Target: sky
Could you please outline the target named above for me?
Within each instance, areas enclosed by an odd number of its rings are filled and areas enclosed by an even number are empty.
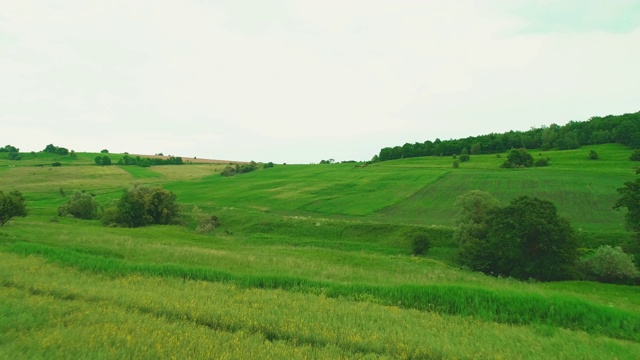
[[[449,139],[587,120],[591,117],[640,111],[640,0],[487,0],[483,1],[301,0],[170,1],[154,0],[0,0],[0,144],[11,144],[25,151],[40,151],[49,143],[78,151],[97,152],[105,148],[114,153],[155,154],[230,160],[284,163],[316,163],[323,159],[369,160],[384,147],[437,139]]]

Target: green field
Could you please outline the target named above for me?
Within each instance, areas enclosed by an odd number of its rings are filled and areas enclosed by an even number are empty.
[[[623,227],[623,212],[612,210],[621,183],[635,178],[629,149],[618,145],[597,145],[569,151],[532,151],[534,157],[550,157],[550,167],[521,169],[499,169],[507,154],[475,156],[453,169],[451,157],[414,158],[370,164],[282,165],[232,177],[218,175],[224,165],[192,164],[144,168],[128,166],[95,166],[93,153],[79,153],[76,159],[48,154],[23,154],[23,160],[9,161],[0,154],[0,191],[21,190],[27,199],[30,216],[11,220],[0,231],[0,358],[92,358],[444,358],[473,359],[499,358],[636,359],[640,353],[640,287],[577,281],[542,283],[492,277],[460,269],[455,260],[456,247],[451,238],[456,196],[474,188],[490,192],[503,203],[525,193],[553,201],[576,229],[585,249],[603,244],[620,245],[636,253],[632,237]],[[123,189],[137,184],[160,184],[177,194],[185,224],[132,229],[104,227],[99,221],[56,217],[57,209],[75,191],[90,191],[104,207],[120,197]],[[214,233],[198,234],[190,214],[196,209],[220,217],[221,225]],[[433,246],[427,257],[411,256],[408,235],[417,232],[428,233]],[[587,160],[591,149],[599,153],[600,160]],[[50,166],[56,160],[63,166]]]

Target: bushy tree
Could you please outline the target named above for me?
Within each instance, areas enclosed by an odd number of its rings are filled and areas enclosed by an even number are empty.
[[[411,246],[413,255],[421,256],[427,254],[431,246],[430,240],[427,234],[421,233],[416,233],[409,236],[411,242]]]
[[[486,241],[488,229],[487,228],[487,220],[490,215],[500,207],[499,201],[490,194],[486,192],[478,190],[472,190],[458,197],[456,201],[455,205],[458,210],[456,221],[457,225],[454,231],[453,238],[459,246],[458,256],[461,263],[473,270],[484,271],[486,270],[490,262],[488,258],[490,250]]]
[[[590,156],[588,156],[590,160],[598,160],[599,158],[599,156],[595,150],[590,150],[589,155]]]
[[[534,278],[540,280],[558,280],[572,277],[578,254],[578,242],[569,221],[557,215],[557,209],[553,203],[535,197],[523,196],[516,198],[507,206],[500,208],[486,195],[479,196],[478,194],[464,196],[459,204],[462,208],[458,227],[454,234],[460,245],[460,260],[462,264],[474,270],[521,279]]]
[[[75,192],[66,204],[62,205],[58,208],[58,216],[71,216],[83,219],[95,219],[97,216],[98,205],[93,195],[85,192]]]
[[[459,157],[460,162],[465,162],[470,160],[470,156],[468,151],[467,148],[463,148]]]
[[[0,190],[0,226],[2,226],[9,221],[12,217],[23,217],[27,215],[24,197],[21,192],[15,190],[6,194]]]
[[[95,159],[95,163],[98,165],[103,166],[107,166],[112,164],[112,162],[110,158],[106,155],[102,156],[97,156]]]
[[[531,167],[534,162],[533,156],[524,148],[516,149],[511,150],[507,156],[507,160],[500,166],[504,168],[525,167]]]
[[[124,192],[121,198],[117,203],[114,209],[110,209],[106,211],[103,221],[106,225],[116,224],[120,226],[131,227],[138,227],[156,224],[169,224],[176,220],[178,215],[178,205],[175,203],[176,199],[176,195],[160,186],[137,186]]]
[[[106,149],[104,149],[99,152],[105,154],[109,153],[110,152]]]
[[[17,152],[10,152],[8,155],[8,159],[11,160],[21,160],[21,157],[19,153]]]
[[[625,253],[620,247],[613,247],[606,245],[598,248],[595,253],[580,260],[579,265],[579,269],[588,279],[602,282],[627,284],[633,283],[640,278],[640,274],[633,261],[633,256]]]
[[[537,167],[541,167],[548,166],[549,164],[550,159],[548,158],[540,158],[536,160],[534,164]]]
[[[625,220],[627,228],[636,233],[640,237],[640,177],[632,182],[625,182],[623,187],[617,189],[617,192],[622,196],[615,202],[614,209],[626,208]],[[635,172],[640,175],[640,168]]]
[[[629,159],[632,161],[640,161],[640,149],[635,149],[632,153]]]
[[[0,152],[19,153],[19,149],[11,145],[7,145],[3,147],[0,147]]]

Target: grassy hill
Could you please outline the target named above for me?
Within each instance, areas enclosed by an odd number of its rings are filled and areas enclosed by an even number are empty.
[[[231,358],[608,358],[633,359],[640,353],[640,288],[584,282],[526,283],[460,270],[454,262],[455,246],[451,240],[455,197],[471,189],[489,191],[505,204],[516,195],[529,194],[552,200],[579,231],[584,248],[604,243],[629,246],[631,237],[623,228],[623,213],[612,210],[619,186],[635,177],[627,148],[616,145],[596,145],[568,151],[532,151],[535,157],[550,157],[550,167],[522,169],[499,169],[506,155],[479,155],[453,169],[451,157],[412,158],[372,164],[282,165],[232,177],[220,177],[221,164],[192,164],[144,168],[128,166],[95,166],[93,153],[78,153],[76,159],[50,154],[23,154],[23,161],[0,160],[0,190],[22,190],[28,201],[30,216],[11,220],[0,232],[0,358],[54,358],[67,357],[114,358],[224,357]],[[73,191],[90,191],[104,207],[119,197],[123,188],[136,184],[160,184],[177,194],[187,221],[184,225],[132,229],[103,227],[99,222],[56,217],[56,210]],[[194,208],[219,217],[223,225],[212,234],[198,234],[189,216]],[[411,257],[407,235],[418,231],[428,233],[434,245],[428,257]],[[589,150],[597,150],[600,160],[588,160]],[[63,166],[50,166],[56,160]]]

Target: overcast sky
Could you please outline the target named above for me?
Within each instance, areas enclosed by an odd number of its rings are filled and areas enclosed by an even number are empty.
[[[640,110],[640,0],[451,1],[349,0],[234,1],[86,0],[0,0],[0,143],[18,146],[22,151],[41,150],[50,143],[79,151],[109,151],[149,154],[158,153],[216,159],[308,163],[331,158],[338,160],[367,160],[386,146],[515,130]]]

